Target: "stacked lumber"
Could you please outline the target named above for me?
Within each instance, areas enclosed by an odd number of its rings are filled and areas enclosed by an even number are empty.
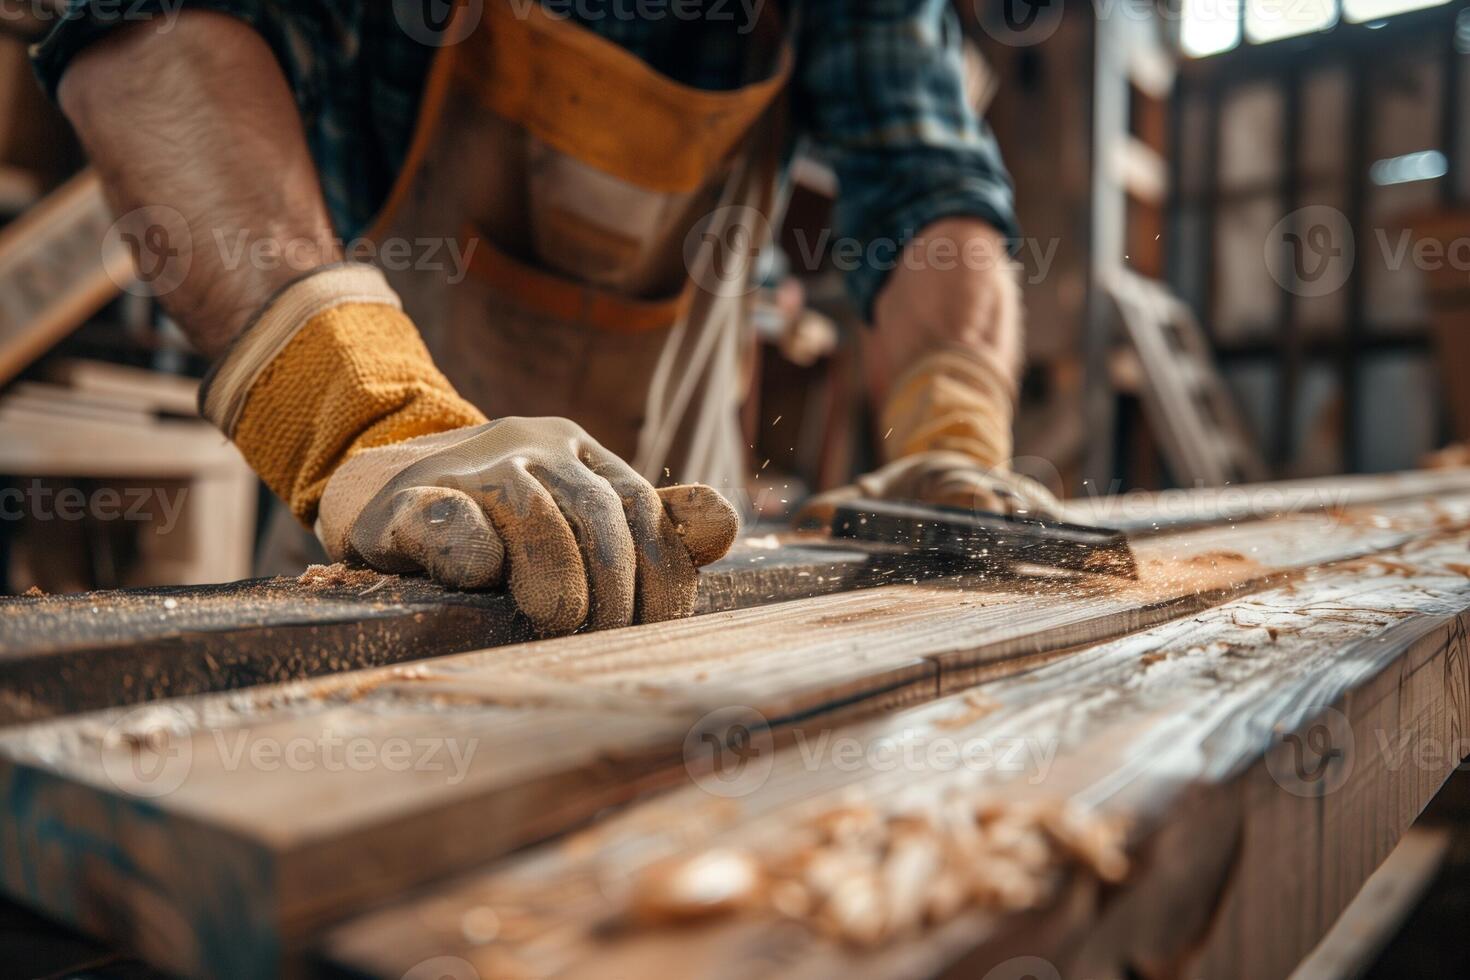
[[[178,523],[166,534],[141,534],[139,540],[143,578],[135,584],[174,582],[190,584],[236,580],[249,573],[254,537],[257,482],[237,450],[196,414],[196,381],[144,370],[100,362],[68,361],[53,366],[47,382],[22,381],[11,384],[0,397],[0,472],[13,477],[97,479],[127,481],[134,488],[161,486],[161,481],[177,481],[179,485],[167,498],[179,503]],[[155,492],[150,501],[156,505],[161,495]],[[146,516],[127,514],[128,521]]]
[[[1139,582],[1054,573],[941,578],[710,613],[689,620],[441,656],[419,662],[56,718],[0,733],[0,886],[17,899],[186,975],[267,976],[320,961],[368,975],[565,976],[676,972],[680,975],[916,975],[1040,955],[1066,976],[1187,967],[1190,976],[1283,974],[1317,939],[1463,755],[1455,740],[1470,721],[1464,626],[1470,611],[1470,474],[1436,496],[1149,536],[1138,541]],[[1026,765],[954,766],[930,746],[1019,744]],[[1452,749],[1406,767],[1397,753],[1432,741]],[[915,745],[917,763],[883,764],[894,745]],[[1293,746],[1319,752],[1301,775]]]

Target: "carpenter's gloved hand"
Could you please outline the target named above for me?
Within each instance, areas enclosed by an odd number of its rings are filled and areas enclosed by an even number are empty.
[[[810,498],[797,516],[799,524],[829,523],[836,505],[860,497],[894,500],[907,500],[1037,518],[1059,518],[1063,507],[1042,484],[1009,470],[1013,392],[1009,379],[989,359],[958,346],[922,356],[896,383],[879,418],[886,465],[846,486]]]
[[[696,568],[723,556],[739,530],[735,510],[708,486],[678,487],[658,491],[568,420],[508,418],[493,422],[460,397],[438,370],[381,272],[370,266],[348,264],[320,269],[294,282],[269,301],[212,371],[201,391],[201,411],[233,439],[251,465],[306,525],[314,524],[333,559],[359,560],[386,572],[423,571],[447,586],[474,588],[507,582],[520,609],[544,632],[565,632],[588,620],[599,627],[672,618],[693,612]]]
[[[353,456],[329,479],[319,507],[318,532],[333,559],[356,560],[388,572],[426,572],[442,583],[466,589],[499,585],[508,565],[509,588],[519,608],[545,632],[570,631],[586,620],[600,628],[667,619],[688,615],[694,606],[697,567],[715,561],[729,549],[739,525],[733,508],[713,489],[699,484],[656,490],[622,460],[598,444],[577,425],[562,418],[507,418],[363,451]]]

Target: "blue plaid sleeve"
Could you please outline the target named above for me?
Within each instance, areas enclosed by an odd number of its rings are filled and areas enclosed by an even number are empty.
[[[807,0],[803,5],[794,96],[796,116],[801,128],[832,160],[840,185],[836,216],[837,234],[860,241],[871,259],[847,274],[848,289],[865,317],[871,317],[872,304],[901,248],[924,226],[943,217],[966,215],[987,220],[1015,244],[1019,237],[1012,186],[991,130],[976,114],[965,96],[960,24],[948,0]]]

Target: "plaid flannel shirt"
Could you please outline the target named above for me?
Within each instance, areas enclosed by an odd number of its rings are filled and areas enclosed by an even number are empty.
[[[796,25],[796,62],[791,95],[796,136],[809,138],[836,170],[840,186],[834,233],[857,240],[871,259],[847,273],[849,290],[866,316],[899,248],[926,224],[944,216],[967,215],[986,219],[1013,241],[1018,237],[1011,185],[992,134],[965,99],[960,27],[949,0],[787,0],[781,6]],[[407,153],[425,80],[440,34],[423,18],[449,0],[316,0],[69,0],[57,24],[32,53],[37,71],[52,96],[69,60],[85,45],[120,26],[149,16],[164,30],[183,7],[224,12],[251,24],[270,45],[292,87],[338,235],[351,239],[365,228],[385,199]],[[753,18],[762,0],[538,0],[553,13],[566,14],[683,84],[720,91],[741,85],[748,60],[743,42]]]

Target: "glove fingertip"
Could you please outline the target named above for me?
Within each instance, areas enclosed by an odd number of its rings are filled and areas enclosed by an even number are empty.
[[[673,521],[685,549],[696,567],[712,564],[726,554],[738,536],[740,529],[740,517],[735,508],[714,488],[701,484],[689,484],[662,488],[656,491],[666,512]]]

